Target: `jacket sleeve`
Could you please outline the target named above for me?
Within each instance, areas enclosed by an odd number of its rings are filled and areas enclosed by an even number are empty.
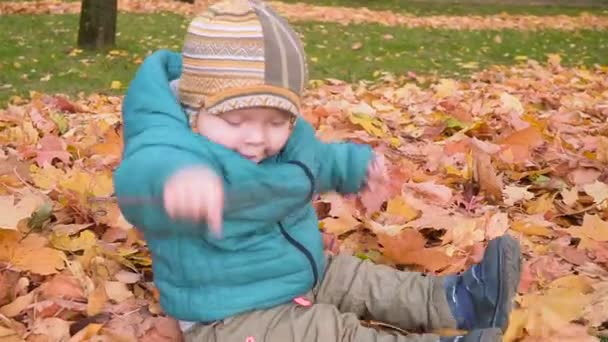
[[[342,194],[356,193],[365,185],[367,174],[367,169],[372,157],[372,151],[370,146],[344,142],[338,143],[330,143],[318,142],[317,147],[317,153],[324,158],[319,166],[317,191],[322,192],[335,191]]]
[[[315,191],[320,193],[334,191],[345,194],[358,192],[366,182],[366,175],[368,166],[372,157],[372,149],[367,145],[346,142],[330,143],[322,142],[317,138],[313,127],[303,119],[299,118],[287,148],[287,152],[293,157],[303,161],[314,170],[315,178]]]

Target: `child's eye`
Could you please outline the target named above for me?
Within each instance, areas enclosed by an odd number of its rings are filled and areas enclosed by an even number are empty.
[[[279,120],[281,121],[271,121],[271,125],[274,126],[279,127],[284,125],[289,121],[283,120]]]
[[[224,118],[224,121],[230,125],[233,126],[240,126],[243,122],[243,120],[233,118],[229,118],[229,119]]]

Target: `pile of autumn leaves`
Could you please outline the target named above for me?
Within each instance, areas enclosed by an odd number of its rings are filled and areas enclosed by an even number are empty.
[[[495,67],[476,74],[469,80],[431,79],[411,74],[407,77],[384,76],[374,83],[345,84],[337,81],[313,82],[306,96],[304,116],[315,125],[324,141],[347,139],[371,144],[389,160],[390,181],[385,188],[361,197],[344,197],[326,193],[314,202],[324,231],[337,237],[342,251],[396,267],[446,274],[460,271],[482,256],[486,240],[508,233],[520,239],[526,258],[518,300],[505,341],[592,341],[608,318],[608,123],[608,69],[563,68],[557,55],[541,65],[533,60],[515,67]],[[163,317],[149,269],[151,262],[142,238],[125,222],[112,198],[111,172],[119,161],[121,149],[120,98],[96,94],[71,101],[63,97],[34,93],[31,100],[14,99],[13,105],[0,112],[0,213],[0,339],[10,341],[84,341],[96,335],[96,341],[172,341],[178,336],[173,320]]]

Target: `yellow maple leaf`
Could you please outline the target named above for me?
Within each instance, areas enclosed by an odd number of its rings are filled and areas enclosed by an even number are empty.
[[[531,201],[526,204],[526,209],[527,213],[532,215],[535,214],[543,214],[554,209],[553,201],[556,194],[547,193],[534,200]]]
[[[111,82],[110,88],[116,90],[118,90],[122,88],[122,83],[119,81],[114,80],[114,81]]]
[[[581,275],[568,275],[557,279],[551,282],[548,286],[550,288],[568,288],[577,290],[581,293],[586,294],[593,292],[593,288],[591,285],[592,281],[588,277]]]
[[[591,295],[582,293],[580,288],[554,287],[541,294],[534,294],[524,295],[521,300],[521,306],[527,310],[529,317],[535,321],[529,321],[526,328],[531,336],[541,336],[546,332],[543,332],[543,326],[547,325],[553,327],[561,325],[557,323],[566,323],[571,321],[580,317],[584,309],[591,301]]]
[[[419,216],[419,211],[410,206],[400,195],[388,201],[387,206],[386,212],[389,214],[402,217],[406,219],[406,222],[414,219]]]
[[[597,215],[584,214],[586,215],[583,218],[583,225],[579,228],[570,228],[568,231],[572,236],[582,238],[587,238],[597,242],[608,242],[608,222],[603,220]]]
[[[72,238],[66,234],[52,234],[50,237],[50,242],[52,246],[60,250],[74,252],[87,249],[97,244],[97,239],[95,235],[92,231],[88,230],[83,230],[78,237]]]
[[[107,171],[93,174],[80,170],[72,170],[68,175],[68,177],[60,181],[59,183],[62,188],[73,191],[79,194],[87,196],[92,196],[105,197],[110,196],[113,192],[113,185],[110,171]]]
[[[512,223],[511,228],[512,230],[520,232],[527,235],[532,235],[548,237],[552,237],[555,233],[553,231],[545,226],[531,222],[528,222],[524,220],[520,220]]]
[[[30,234],[25,238],[21,240],[21,234],[15,231],[0,230],[0,260],[7,263],[18,270],[27,271],[42,275],[48,275],[56,273],[65,267],[64,261],[66,258],[64,253],[58,250],[52,248],[46,247],[47,240],[39,235],[35,234]]]
[[[368,115],[358,114],[352,114],[349,118],[352,123],[360,126],[368,133],[373,136],[380,137],[385,137],[385,128],[381,121],[378,119]]]
[[[55,188],[59,183],[61,179],[65,178],[65,173],[64,171],[53,166],[48,164],[41,168],[35,165],[30,165],[30,173],[33,181],[36,186],[42,189],[47,190],[51,190]]]
[[[360,225],[360,222],[351,215],[347,215],[336,218],[329,217],[322,220],[321,225],[324,230],[329,233],[335,234],[337,236],[355,229]]]

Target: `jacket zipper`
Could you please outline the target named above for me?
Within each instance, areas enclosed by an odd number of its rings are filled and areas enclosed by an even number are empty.
[[[282,223],[278,222],[282,234],[288,241],[302,253],[305,255],[309,262],[312,269],[314,279],[313,284],[313,288],[317,285],[318,279],[318,271],[317,266],[313,257],[309,250],[287,233]]]
[[[317,285],[318,279],[318,271],[317,266],[313,257],[309,250],[287,233],[282,223],[279,221],[278,223],[282,234],[288,241],[290,243],[306,256],[309,262],[312,269],[314,279],[313,284],[313,288]],[[313,175],[309,168],[303,163],[299,161],[295,160],[291,160],[286,162],[292,164],[299,166],[305,173],[310,182],[311,186],[310,191],[308,195],[308,201],[311,201],[313,197],[315,188],[315,180]]]

